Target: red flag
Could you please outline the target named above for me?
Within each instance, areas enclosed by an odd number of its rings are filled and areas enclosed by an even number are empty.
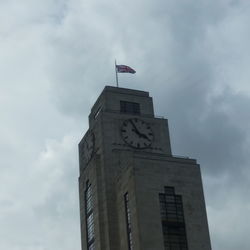
[[[132,74],[136,73],[136,71],[128,66],[124,65],[116,65],[116,69],[118,73],[132,73]]]

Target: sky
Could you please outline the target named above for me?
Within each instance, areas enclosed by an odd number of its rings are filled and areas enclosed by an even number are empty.
[[[9,250],[80,250],[80,237],[78,187],[78,144],[88,127],[88,115],[92,106],[106,84],[115,86],[114,61],[131,66],[138,72],[134,75],[119,74],[120,87],[149,91],[154,100],[155,114],[168,118],[173,154],[195,158],[201,166],[211,240],[213,250],[249,250],[250,240],[248,235],[250,230],[250,161],[249,157],[250,139],[250,117],[249,113],[250,99],[250,44],[250,2],[243,0],[129,0],[125,1],[105,0],[0,0],[0,151],[1,155],[0,168],[0,249]]]

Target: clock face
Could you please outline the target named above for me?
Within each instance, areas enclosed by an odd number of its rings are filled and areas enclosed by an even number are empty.
[[[83,154],[85,163],[88,163],[92,157],[94,149],[94,134],[90,132],[91,133],[88,133],[84,141],[83,146]]]
[[[134,148],[141,149],[142,149],[146,148],[150,146],[153,140],[153,133],[151,127],[147,123],[140,119],[136,118],[132,118],[124,121],[121,128],[121,132],[123,140],[130,146]]]

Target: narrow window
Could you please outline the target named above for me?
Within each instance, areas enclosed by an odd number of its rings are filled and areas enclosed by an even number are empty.
[[[101,111],[102,107],[99,107],[94,115],[94,119],[96,119]]]
[[[161,216],[164,241],[165,250],[188,250],[186,234],[185,223],[184,218],[182,198],[180,195],[176,195],[173,187],[165,187],[165,193],[159,194]]]
[[[85,207],[86,223],[87,241],[87,249],[89,250],[93,250],[95,249],[94,244],[95,239],[94,228],[94,223],[93,204],[93,200],[91,184],[88,181],[86,185],[85,196]]]
[[[129,206],[129,197],[127,192],[124,196],[125,207],[126,219],[127,232],[128,244],[128,248],[129,250],[133,250],[133,242],[132,238],[131,221],[131,214]]]
[[[123,113],[136,114],[140,114],[140,104],[138,103],[124,101],[120,101],[120,112]]]

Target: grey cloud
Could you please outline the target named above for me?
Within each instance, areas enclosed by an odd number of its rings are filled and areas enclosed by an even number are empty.
[[[245,234],[250,229],[245,221],[249,220],[249,203],[247,199],[250,178],[249,163],[249,117],[248,113],[249,101],[248,73],[249,61],[249,5],[244,1],[175,1],[171,0],[165,1],[138,0],[122,2],[111,0],[107,2],[95,1],[55,1],[47,0],[39,3],[27,0],[21,4],[14,1],[1,2],[0,43],[1,49],[0,100],[0,110],[3,121],[0,126],[0,132],[2,160],[0,181],[4,191],[0,197],[1,231],[0,248],[10,250],[72,249],[80,248],[77,184],[78,169],[77,162],[77,144],[87,127],[87,116],[93,103],[105,85],[115,85],[114,60],[132,66],[137,71],[136,75],[119,75],[121,87],[137,88],[149,91],[154,99],[156,114],[163,115],[169,119],[173,153],[197,158],[201,164],[213,246],[213,250],[248,249],[249,241]],[[227,228],[238,228],[236,232]]]

